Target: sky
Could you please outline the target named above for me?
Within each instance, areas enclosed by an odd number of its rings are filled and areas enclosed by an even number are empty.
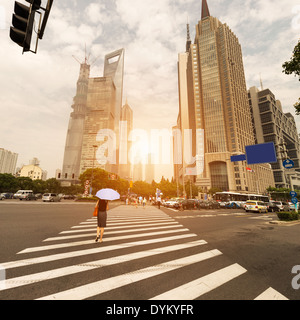
[[[55,177],[55,170],[62,168],[66,137],[73,98],[75,94],[80,65],[72,56],[83,62],[85,57],[85,48],[91,64],[91,77],[103,77],[104,55],[121,48],[125,48],[125,67],[123,105],[127,100],[134,113],[134,127],[138,129],[169,129],[176,124],[179,109],[177,68],[178,54],[185,51],[187,21],[189,21],[192,41],[195,36],[195,26],[201,18],[201,0],[189,0],[74,0],[54,1],[53,6],[44,37],[40,42],[37,54],[28,53],[22,54],[22,49],[8,38],[14,4],[14,0],[1,0],[0,9],[0,112],[1,116],[0,129],[0,147],[19,154],[17,166],[27,165],[34,157],[39,158],[41,168],[48,171],[48,178]],[[229,26],[239,39],[242,47],[247,87],[260,86],[260,76],[265,88],[269,88],[282,103],[284,112],[289,112],[295,116],[293,104],[299,99],[300,84],[297,78],[282,73],[282,64],[290,59],[300,36],[300,0],[207,0],[210,14]],[[167,178],[172,178],[172,165],[164,173]],[[300,116],[296,117],[297,129],[300,130]],[[25,0],[18,0],[26,4]]]

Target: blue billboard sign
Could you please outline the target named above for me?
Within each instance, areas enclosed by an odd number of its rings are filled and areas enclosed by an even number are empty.
[[[276,163],[277,159],[275,147],[274,143],[272,142],[273,143],[268,143],[249,146],[246,146],[246,153],[247,163],[250,165],[256,164],[271,163]]]
[[[231,156],[231,162],[235,162],[246,161],[246,155],[239,155],[235,156]]]

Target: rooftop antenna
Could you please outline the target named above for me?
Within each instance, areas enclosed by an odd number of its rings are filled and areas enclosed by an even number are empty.
[[[262,80],[261,76],[261,72],[260,74],[260,79],[261,91],[265,90],[264,89]]]
[[[87,57],[86,43],[85,45],[85,53],[84,62],[80,62],[80,60],[73,55],[72,56],[80,65],[84,63],[87,64],[88,64],[91,53],[90,52],[88,56]]]

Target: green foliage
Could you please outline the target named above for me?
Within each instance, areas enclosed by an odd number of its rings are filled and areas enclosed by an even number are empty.
[[[288,75],[295,74],[295,76],[299,76],[299,82],[300,80],[300,41],[298,41],[298,43],[295,48],[293,52],[293,55],[290,61],[284,63],[283,66],[283,72]]]
[[[16,192],[14,191],[18,188],[17,185],[17,181],[15,177],[13,175],[9,174],[0,174],[0,193],[7,192]]]
[[[300,82],[300,39],[293,52],[293,55],[290,61],[284,63],[282,67],[283,67],[283,73],[287,74],[288,75],[295,74],[296,78],[298,76]],[[300,115],[300,97],[298,101],[299,102],[296,102],[294,106],[296,110],[296,114],[299,115]]]
[[[277,215],[280,221],[294,221],[299,220],[300,217],[298,213],[296,212],[278,212]]]
[[[82,194],[83,192],[85,183],[88,179],[92,184],[93,192],[94,195],[99,190],[103,189],[104,188],[111,188],[118,191],[121,194],[127,193],[129,186],[129,182],[118,177],[117,178],[116,180],[110,180],[108,172],[99,168],[93,168],[95,169],[90,169],[86,170],[83,174],[81,174],[79,178],[81,182],[82,188]]]

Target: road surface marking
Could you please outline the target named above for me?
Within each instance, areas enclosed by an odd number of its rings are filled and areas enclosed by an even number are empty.
[[[43,297],[36,300],[80,300],[89,298],[117,288],[159,275],[205,260],[215,257],[222,254],[219,250],[213,250],[175,260],[168,261],[160,264],[142,269],[122,275],[117,276],[85,285],[72,289],[60,292]]]
[[[124,232],[128,233],[155,230],[169,229],[174,228],[182,228],[182,226],[181,225],[177,225],[173,226],[170,225],[168,226],[152,227],[146,228],[128,229],[128,227],[125,228],[125,230],[111,231],[108,227],[106,231],[105,229],[105,235],[116,234],[124,234]],[[96,229],[92,230],[95,232],[91,233],[81,234],[76,235],[60,236],[56,237],[48,238],[43,242],[58,241],[80,238],[85,237],[92,237],[96,235],[95,233]]]
[[[160,226],[167,225],[171,225],[180,224],[177,222],[162,222],[164,223],[158,222],[160,223],[156,223],[142,224],[134,225],[135,228],[142,227]],[[77,230],[69,230],[60,232],[59,234],[68,234],[84,232],[91,231],[95,231],[95,226],[94,228]],[[128,228],[128,226],[122,226],[112,227],[108,225],[105,231],[108,230],[112,230]],[[73,226],[72,228],[74,228]]]
[[[253,300],[290,300],[272,288],[271,287],[265,291],[260,295],[256,298]]]
[[[32,258],[14,261],[5,263],[1,263],[2,267],[3,267],[7,270],[13,268],[21,267],[26,266],[54,261],[71,258],[93,254],[97,254],[103,252],[108,252],[121,249],[153,244],[171,241],[181,240],[194,237],[196,235],[190,234],[180,235],[167,237],[144,240],[126,243],[122,243],[117,245],[111,245],[103,247],[97,245],[97,247],[92,249],[86,249],[58,254],[48,255],[41,257]]]
[[[210,291],[215,289],[220,286],[247,272],[248,271],[236,263],[231,266],[224,268],[212,273],[178,287],[174,289],[154,297],[149,300],[193,300],[202,295]]]
[[[109,258],[86,262],[79,265],[75,265],[56,269],[29,275],[12,278],[2,281],[0,281],[0,288],[10,289],[13,288],[42,281],[47,280],[91,270],[103,267],[127,262],[144,258],[177,251],[200,246],[207,244],[204,240],[197,240],[197,241],[181,244],[174,245],[136,252],[129,254],[122,255]]]
[[[23,250],[17,254],[22,254],[36,252],[51,250],[53,250],[63,248],[69,248],[75,246],[80,246],[92,244],[92,240],[84,240],[86,241],[81,241],[66,243],[51,245],[35,247],[30,248]],[[189,232],[190,230],[186,228],[182,228],[182,229],[175,230],[163,231],[144,233],[139,234],[135,235],[127,235],[115,237],[109,237],[105,238],[105,242],[123,240],[142,237],[151,236],[163,235],[166,234],[184,232]],[[197,236],[196,234],[192,234],[192,236]]]

